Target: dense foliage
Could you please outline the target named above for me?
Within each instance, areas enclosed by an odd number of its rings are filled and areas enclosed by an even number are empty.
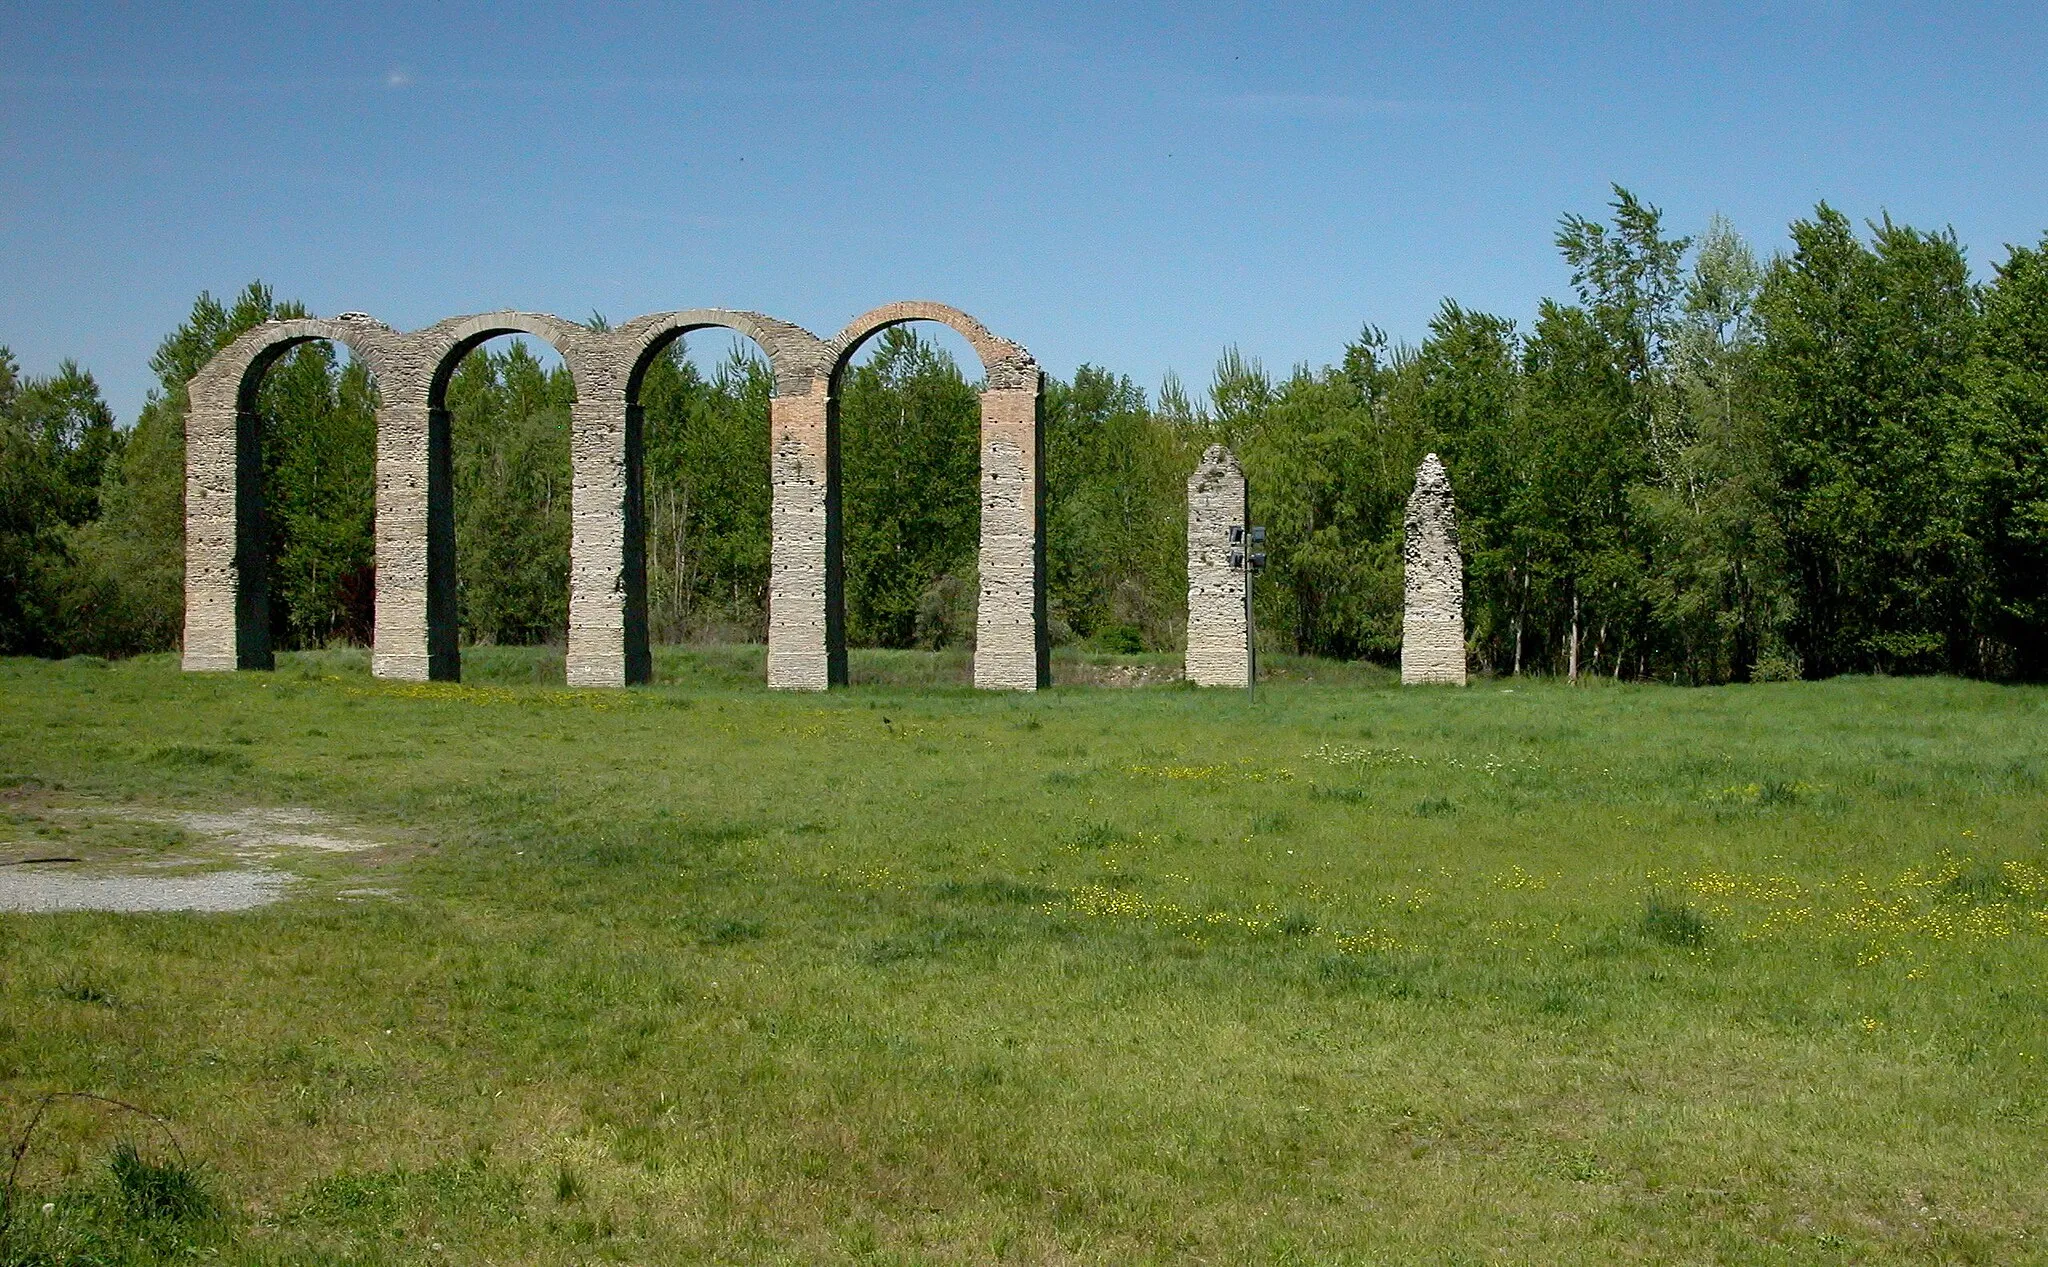
[[[1790,252],[1764,262],[1719,219],[1695,240],[1667,235],[1659,211],[1619,188],[1607,222],[1567,215],[1556,236],[1575,294],[1542,302],[1530,327],[1446,300],[1419,347],[1395,346],[1369,325],[1332,365],[1276,376],[1231,348],[1197,399],[1170,376],[1154,402],[1127,378],[1090,364],[1047,388],[1048,581],[1055,636],[1115,649],[1173,649],[1184,627],[1184,481],[1206,443],[1224,441],[1243,457],[1272,549],[1258,614],[1265,640],[1303,652],[1391,661],[1400,643],[1402,512],[1417,461],[1431,449],[1444,456],[1458,496],[1467,564],[1470,649],[1480,669],[1708,682],[1875,671],[2042,677],[2048,669],[2048,246],[2011,248],[1987,282],[1973,280],[1956,236],[1877,221],[1864,232],[1826,203],[1790,227]],[[152,363],[161,381],[134,429],[117,431],[90,377],[68,362],[54,378],[23,380],[0,349],[1,640],[11,651],[116,653],[172,644],[179,620],[183,382],[215,350],[256,321],[300,311],[253,284],[228,306],[204,295]],[[848,631],[856,645],[944,647],[972,642],[977,533],[977,387],[944,350],[898,327],[848,371],[840,392]],[[706,376],[676,341],[649,371],[643,389],[651,629],[661,642],[761,638],[769,565],[768,368],[740,353]],[[452,380],[462,629],[473,642],[555,641],[566,626],[570,378],[515,341],[474,351]],[[360,368],[316,344],[283,359],[262,385],[276,636],[287,647],[363,641],[371,621],[374,386]]]

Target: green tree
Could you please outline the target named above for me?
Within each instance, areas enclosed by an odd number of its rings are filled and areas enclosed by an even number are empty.
[[[1342,365],[1313,371],[1302,365],[1263,400],[1261,425],[1244,452],[1255,500],[1254,518],[1269,526],[1267,601],[1260,614],[1269,629],[1300,652],[1337,656],[1394,655],[1399,650],[1401,605],[1400,522],[1421,439],[1409,419],[1389,409],[1386,397],[1399,372],[1388,365],[1385,335],[1369,326],[1346,350]],[[1219,385],[1229,382],[1228,366],[1219,370]]]
[[[1683,416],[1673,397],[1669,358],[1672,340],[1679,330],[1679,305],[1683,289],[1683,260],[1691,239],[1665,237],[1661,212],[1618,184],[1613,186],[1612,227],[1570,213],[1563,217],[1555,242],[1572,270],[1572,284],[1595,325],[1605,335],[1630,388],[1628,408],[1647,439],[1650,459],[1658,476],[1667,484],[1677,479],[1675,468],[1686,442],[1680,426]]]
[[[1688,682],[1747,679],[1762,661],[1767,677],[1789,672],[1780,633],[1788,612],[1782,544],[1770,511],[1773,488],[1768,445],[1757,403],[1756,362],[1760,347],[1753,309],[1764,272],[1749,247],[1724,219],[1716,217],[1699,244],[1672,347],[1676,417],[1663,480],[1636,490],[1636,509],[1653,542],[1646,584],[1660,645],[1659,669]]]
[[[258,395],[263,429],[264,503],[268,525],[273,639],[281,647],[318,647],[336,641],[366,645],[373,633],[376,393],[365,367],[354,361],[341,365],[334,346],[314,342],[293,350],[268,372]]]
[[[186,382],[217,352],[249,328],[273,317],[304,312],[300,305],[276,303],[268,287],[253,281],[227,305],[203,291],[185,322],[164,339],[149,363],[158,380],[101,485],[99,518],[83,526],[72,538],[76,567],[67,586],[67,636],[73,649],[111,655],[175,647],[183,621],[184,523],[184,422],[188,404]]]
[[[707,381],[687,358],[684,341],[678,338],[650,365],[642,387],[645,496],[651,637],[664,643],[712,638],[759,640],[765,637],[770,554],[769,406],[774,380],[767,361],[738,347]]]
[[[1866,246],[1843,214],[1822,203],[1813,217],[1793,224],[1794,252],[1770,268],[1756,304],[1763,344],[1757,359],[1760,402],[1772,449],[1776,512],[1785,544],[1793,609],[1787,635],[1810,676],[1851,671],[1916,671],[1966,666],[1972,661],[1966,596],[1976,567],[1957,489],[1966,486],[1968,471],[1958,466],[1964,380],[1977,320],[1977,294],[1953,231],[1928,233],[1882,220]]]
[[[1629,506],[1630,490],[1646,470],[1645,426],[1636,411],[1627,368],[1610,333],[1588,309],[1545,300],[1524,351],[1524,404],[1527,411],[1525,461],[1508,510],[1528,565],[1557,666],[1576,679],[1583,667],[1598,672],[1604,654],[1617,674],[1625,664],[1640,614],[1642,558]]]
[[[929,630],[941,589],[958,605],[973,593],[979,524],[979,395],[949,354],[901,326],[881,332],[873,359],[845,370],[839,396],[847,638],[852,645],[908,647],[917,640],[920,607],[926,609]],[[941,622],[954,629],[968,624],[957,612]]]
[[[98,516],[100,486],[108,464],[119,458],[122,437],[92,375],[67,358],[52,377],[21,380],[12,390],[8,409],[39,448],[59,491],[54,512],[65,525],[76,526]]]
[[[103,470],[120,454],[121,438],[92,376],[67,359],[54,376],[23,379],[9,349],[0,346],[0,647],[0,651],[49,654],[67,646],[68,593],[73,567],[70,535],[97,514]]]
[[[566,366],[544,367],[523,339],[513,339],[499,352],[486,345],[471,352],[457,368],[447,387],[453,454],[459,624],[465,640],[487,644],[528,644],[566,637],[571,520],[570,411],[575,387]]]
[[[45,649],[50,622],[47,583],[49,565],[62,546],[60,532],[63,490],[39,436],[19,419],[14,408],[20,386],[18,366],[9,350],[0,345],[0,652],[11,654],[33,653]]]
[[[1983,573],[1975,598],[1975,622],[1987,647],[1982,659],[1986,668],[2038,679],[2048,675],[2048,236],[2036,248],[2012,247],[1985,293],[1979,338],[1967,372],[1968,398],[1964,417],[1968,502]]]
[[[1154,418],[1143,393],[1130,379],[1084,363],[1070,385],[1053,378],[1047,382],[1044,410],[1047,500],[1047,560],[1049,604],[1056,642],[1070,636],[1169,649],[1177,645],[1184,627],[1186,566],[1183,485],[1192,460],[1177,434]]]

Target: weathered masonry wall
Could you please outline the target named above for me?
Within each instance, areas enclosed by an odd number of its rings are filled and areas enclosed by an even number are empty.
[[[1454,502],[1447,471],[1433,452],[1420,465],[1405,517],[1404,562],[1405,600],[1403,625],[1402,680],[1404,685],[1440,684],[1465,686],[1467,680],[1462,565]]]
[[[1199,686],[1249,687],[1253,667],[1249,617],[1246,606],[1248,572],[1230,565],[1230,529],[1248,526],[1248,485],[1240,464],[1231,451],[1222,445],[1210,445],[1188,483],[1188,614],[1185,677]]]
[[[295,345],[319,338],[343,343],[366,365],[379,390],[375,539],[377,586],[372,672],[403,681],[458,679],[452,468],[445,388],[464,355],[489,338],[519,332],[545,340],[561,355],[572,376],[572,524],[567,679],[571,686],[616,687],[649,679],[639,385],[650,362],[670,341],[692,330],[720,326],[749,336],[767,354],[776,382],[769,413],[772,535],[767,679],[772,688],[818,690],[846,682],[836,390],[841,372],[858,347],[880,329],[911,321],[942,321],[965,336],[983,361],[981,587],[975,681],[984,688],[1031,690],[1050,683],[1045,603],[1040,369],[1028,353],[955,308],[907,301],[866,313],[828,343],[800,327],[755,312],[703,309],[651,314],[613,330],[597,330],[542,314],[496,311],[401,334],[363,315],[269,323],[246,332],[193,377],[188,418],[185,669],[197,671],[269,667],[268,582],[264,569],[257,389],[267,368]]]

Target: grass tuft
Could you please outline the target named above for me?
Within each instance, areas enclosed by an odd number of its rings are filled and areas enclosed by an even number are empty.
[[[2023,899],[2028,896],[2012,879],[2008,869],[2000,864],[1973,858],[1961,863],[1955,874],[1942,884],[1941,892],[1944,897],[1959,902],[1982,905]]]
[[[1301,911],[1290,911],[1282,916],[1278,922],[1277,927],[1282,934],[1291,937],[1306,937],[1311,936],[1320,930],[1319,922],[1313,917]]]
[[[1654,891],[1646,896],[1639,922],[1639,930],[1652,940],[1667,945],[1691,949],[1703,948],[1709,940],[1710,928],[1704,916],[1690,903]]]
[[[59,996],[74,1002],[98,1005],[112,1008],[120,1006],[118,1000],[112,992],[86,977],[71,977],[61,982],[56,989]]]
[[[933,887],[933,894],[941,899],[993,905],[1041,905],[1058,899],[1061,895],[1059,890],[1015,881],[1003,876],[990,876],[967,880],[947,880]]]
[[[1085,824],[1074,830],[1068,837],[1068,843],[1074,849],[1092,851],[1112,848],[1124,842],[1127,838],[1124,832],[1111,823],[1105,821]]]
[[[174,769],[219,769],[231,771],[248,771],[254,764],[248,755],[224,749],[195,745],[174,743],[157,747],[148,756],[154,764]]]
[[[706,946],[729,946],[759,940],[765,935],[766,925],[761,919],[738,917],[727,917],[710,920],[698,937],[698,944]]]
[[[124,1141],[116,1146],[107,1165],[115,1191],[126,1214],[138,1220],[183,1223],[209,1218],[216,1213],[216,1202],[194,1168],[179,1160],[152,1162],[141,1155],[132,1144]]]
[[[1759,806],[1786,807],[1798,804],[1803,800],[1807,790],[1805,786],[1795,781],[1776,779],[1768,779],[1760,782],[1756,801]]]
[[[555,1178],[554,1191],[555,1200],[559,1203],[566,1204],[578,1201],[584,1196],[584,1188],[581,1178],[568,1163],[564,1162],[558,1165]]]

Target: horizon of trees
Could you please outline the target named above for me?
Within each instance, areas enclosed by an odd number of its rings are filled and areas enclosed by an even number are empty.
[[[1862,229],[1825,202],[1791,226],[1791,250],[1764,261],[1720,218],[1694,238],[1668,234],[1659,211],[1617,185],[1607,220],[1563,216],[1556,237],[1574,295],[1542,301],[1530,326],[1444,300],[1420,345],[1395,344],[1369,324],[1332,364],[1277,375],[1230,347],[1199,395],[1170,375],[1153,400],[1127,377],[1091,364],[1046,385],[1047,579],[1054,636],[1116,650],[1178,649],[1185,623],[1185,480],[1207,443],[1231,444],[1246,467],[1272,562],[1258,590],[1262,638],[1275,648],[1395,662],[1401,637],[1401,518],[1420,456],[1436,450],[1451,473],[1466,556],[1468,647],[1478,670],[1706,683],[1872,672],[1950,672],[2005,679],[2048,678],[2048,243],[2010,248],[1987,281],[1974,281],[1957,237],[1876,219]],[[261,320],[304,313],[254,282],[228,304],[203,294],[150,362],[158,381],[133,428],[119,429],[90,374],[68,361],[52,376],[26,379],[0,347],[0,652],[121,654],[174,647],[182,624],[183,384],[213,352]],[[972,643],[978,535],[978,387],[944,349],[905,327],[884,332],[841,384],[848,637],[857,645],[942,647]],[[657,641],[759,640],[765,633],[769,505],[766,363],[740,349],[707,374],[675,342],[644,383],[650,627]],[[571,382],[516,339],[473,351],[451,381],[461,636],[469,642],[559,642],[566,626]],[[366,642],[372,620],[375,386],[360,366],[316,342],[283,357],[262,383],[265,497],[272,510],[273,631],[280,647]]]

